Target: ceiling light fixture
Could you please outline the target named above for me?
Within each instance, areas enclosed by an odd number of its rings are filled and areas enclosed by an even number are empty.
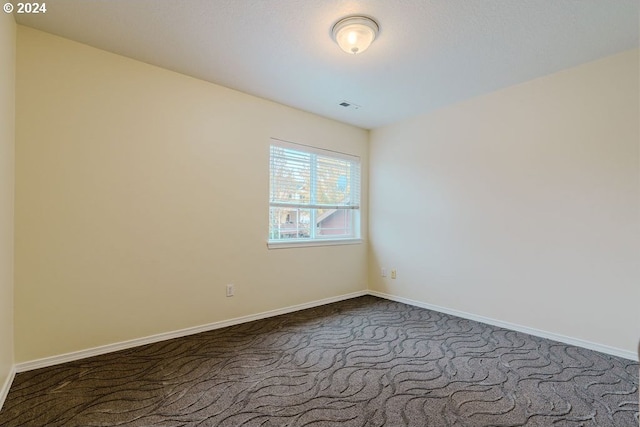
[[[367,17],[361,16],[351,16],[339,20],[333,27],[332,31],[334,40],[344,52],[351,54],[359,54],[365,51],[371,44],[377,36],[379,29],[378,24],[373,20]]]

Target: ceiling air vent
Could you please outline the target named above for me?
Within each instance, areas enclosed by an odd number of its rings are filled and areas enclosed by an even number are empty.
[[[343,101],[339,103],[339,105],[346,108],[354,109],[358,110],[357,109],[361,108],[361,106],[348,101]]]

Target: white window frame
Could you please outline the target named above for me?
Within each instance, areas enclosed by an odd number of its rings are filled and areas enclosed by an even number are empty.
[[[311,237],[305,238],[299,238],[267,240],[267,245],[269,249],[322,246],[346,245],[361,244],[361,203],[348,207],[337,204],[334,208],[339,209],[350,209],[358,213],[353,215],[352,223],[353,237],[320,237],[315,235],[316,229],[313,225],[316,220],[316,209],[329,207],[317,205],[315,200],[311,200],[302,208],[310,210],[310,227]],[[286,148],[311,154],[312,158],[316,155],[351,161],[359,166],[358,170],[359,174],[357,178],[358,194],[361,198],[362,176],[362,166],[359,156],[297,143],[271,138],[269,146],[269,157],[270,161],[269,172],[269,186],[271,186],[271,146]],[[317,162],[311,161],[310,197],[315,199],[315,187],[317,183],[316,175],[317,171]],[[284,207],[288,204],[273,202],[270,198],[268,211],[270,216],[272,207]]]

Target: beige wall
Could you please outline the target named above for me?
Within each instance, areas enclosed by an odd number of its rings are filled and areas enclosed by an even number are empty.
[[[640,229],[638,123],[638,51],[628,52],[523,84],[371,132],[370,244],[368,257],[365,245],[266,250],[269,136],[362,155],[367,177],[368,145],[365,131],[23,27],[18,27],[16,153],[15,361],[22,362],[354,292],[370,289],[631,351],[639,336]],[[0,375],[11,365],[11,274],[1,284],[4,321],[0,334]],[[2,135],[2,160],[13,158],[13,103],[8,101]],[[0,165],[7,201],[2,207],[12,207],[13,162]],[[3,25],[0,46],[2,57],[14,55],[13,24]],[[12,238],[0,242],[0,259],[11,272]],[[11,236],[12,209],[0,211],[0,226]],[[396,281],[378,276],[382,267],[399,269]],[[236,283],[236,297],[224,298],[224,284]],[[13,96],[12,74],[0,87]],[[367,234],[367,215],[364,211],[363,232]]]
[[[14,359],[13,321],[14,263],[14,153],[15,131],[15,82],[16,26],[12,15],[1,13],[0,18],[0,388],[5,383],[12,368]]]
[[[638,50],[623,53],[481,97],[372,132],[370,152],[370,287],[377,291],[605,345],[635,353],[640,335],[640,255]],[[398,279],[380,278],[380,267],[398,268]]]
[[[367,245],[268,250],[268,149],[270,136],[360,155],[367,165],[368,132],[44,33],[18,26],[16,155],[16,361],[21,362],[351,293],[367,289]],[[236,284],[236,297],[225,298],[225,283]],[[366,210],[362,227],[367,234]]]

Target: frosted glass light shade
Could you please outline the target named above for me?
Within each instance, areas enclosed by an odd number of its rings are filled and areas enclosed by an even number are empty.
[[[377,36],[379,29],[378,24],[370,18],[359,16],[355,16],[345,18],[337,22],[333,28],[333,38],[343,51],[350,54],[359,54],[365,51],[371,44]]]

